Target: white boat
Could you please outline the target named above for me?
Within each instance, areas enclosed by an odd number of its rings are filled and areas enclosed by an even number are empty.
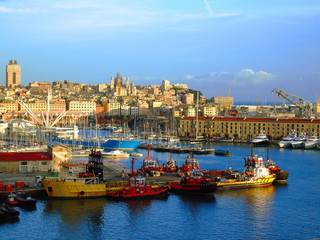
[[[251,140],[251,143],[255,146],[268,146],[269,144],[269,140],[267,136],[266,136],[264,131],[261,131],[257,136],[257,137]]]
[[[102,152],[101,154],[103,158],[116,159],[129,158],[130,156],[130,154],[126,152],[125,152],[122,150],[113,150],[115,151],[106,152]]]
[[[295,149],[302,148],[304,148],[305,143],[307,139],[305,135],[305,133],[301,133],[298,137],[293,138],[290,142],[291,143],[291,147]]]
[[[291,142],[296,136],[296,134],[294,130],[292,130],[292,131],[288,136],[283,138],[279,143],[279,147],[282,148],[287,148],[291,147]]]
[[[143,157],[143,154],[141,153],[136,152],[132,152],[130,155],[130,156],[135,157]]]
[[[305,149],[316,149],[318,145],[319,146],[320,144],[320,140],[316,137],[318,136],[312,135],[311,137],[307,138],[306,142],[305,143]]]

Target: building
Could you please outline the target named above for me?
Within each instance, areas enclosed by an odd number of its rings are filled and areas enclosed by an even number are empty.
[[[94,114],[96,110],[96,102],[92,101],[70,101],[68,105],[68,110],[71,111],[79,111],[83,113],[90,114]]]
[[[39,82],[39,89],[43,90],[52,89],[52,84],[48,82]]]
[[[120,115],[120,103],[115,99],[110,99],[108,103],[106,105],[106,112],[109,113],[109,116],[116,116]]]
[[[131,107],[131,116],[138,116],[139,114],[139,108],[135,106],[133,107]]]
[[[218,114],[218,108],[214,106],[206,105],[208,106],[203,106],[202,108],[202,112],[204,116],[213,117],[213,116],[217,116]]]
[[[21,70],[20,65],[18,65],[16,60],[10,60],[10,61],[6,68],[6,87],[11,88],[17,87],[16,86],[21,84]]]
[[[181,99],[183,104],[189,105],[194,104],[194,94],[190,93],[183,95]]]
[[[20,104],[16,103],[0,103],[0,114],[1,114],[11,111],[18,111],[18,105]]]
[[[304,133],[308,136],[310,136],[314,134],[319,137],[320,135],[320,119],[288,119],[270,118],[224,117],[198,117],[198,135],[210,137],[215,137],[228,138],[233,137],[236,139],[244,139],[246,140],[254,138],[263,130],[270,140],[279,140],[288,135],[294,130],[297,134]],[[186,137],[194,136],[194,130],[196,122],[196,117],[182,117],[180,123],[180,130],[181,136]]]
[[[165,78],[162,82],[161,89],[162,92],[169,90],[171,87],[170,82],[166,79]]]
[[[71,157],[71,152],[68,148],[60,144],[56,144],[48,148],[48,151],[40,152],[0,152],[0,171],[8,173],[16,173],[21,172],[19,173],[38,172],[45,172],[52,171],[59,172],[60,168],[60,163],[69,160]]]

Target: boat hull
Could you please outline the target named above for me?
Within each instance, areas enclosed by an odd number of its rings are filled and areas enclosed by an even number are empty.
[[[249,188],[266,187],[271,186],[274,181],[276,178],[276,176],[275,175],[271,175],[264,178],[256,179],[258,180],[242,181],[224,182],[217,182],[217,191],[229,190],[242,189]]]
[[[87,184],[76,182],[66,182],[60,181],[56,179],[44,179],[42,182],[47,194],[51,198],[90,198],[105,197],[109,193],[113,191],[117,191],[122,189],[126,184],[126,182],[103,183],[95,184]]]
[[[109,150],[116,150],[120,149],[130,151],[134,150],[138,147],[141,142],[140,140],[119,139],[107,139],[109,140],[100,141],[98,145],[101,148]],[[97,142],[84,140],[85,141],[77,141],[75,142],[87,148],[93,148],[97,146]],[[65,139],[54,138],[54,141],[57,141],[63,143],[63,144],[74,145],[74,141]]]
[[[108,198],[114,200],[118,200],[122,201],[127,200],[135,200],[146,199],[150,199],[163,198],[168,197],[168,189],[164,189],[164,190],[158,193],[152,194],[145,194],[127,195],[117,195],[111,194],[107,195]]]
[[[252,141],[253,145],[256,147],[265,147],[269,145],[269,141],[265,140],[261,141]]]
[[[202,195],[214,195],[214,193],[217,189],[217,184],[213,183],[210,183],[205,185],[197,184],[199,185],[187,184],[181,184],[178,182],[174,182],[169,184],[170,190],[168,191],[175,193],[183,194]]]

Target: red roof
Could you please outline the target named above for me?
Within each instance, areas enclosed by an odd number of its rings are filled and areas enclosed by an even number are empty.
[[[0,162],[3,161],[51,161],[52,159],[51,155],[47,152],[0,152]]]
[[[196,120],[196,117],[191,117],[185,116],[180,119],[184,120]],[[207,120],[212,118],[199,116],[198,119],[199,120]]]

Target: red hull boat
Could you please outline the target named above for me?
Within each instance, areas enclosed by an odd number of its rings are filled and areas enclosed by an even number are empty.
[[[10,193],[6,199],[6,203],[9,205],[13,206],[17,206],[19,203],[19,201],[18,201],[13,193]]]
[[[197,169],[194,169],[189,172],[182,178],[181,178],[179,182],[173,182],[169,183],[169,188],[171,192],[200,195],[213,195],[217,188],[217,183],[211,182],[206,179],[201,172],[196,170]]]
[[[128,185],[121,190],[119,191],[109,193],[108,197],[113,199],[122,200],[127,200],[125,199],[131,200],[135,199],[156,198],[162,197],[168,195],[168,189],[166,186],[156,185],[151,185],[146,183],[145,178],[140,177],[136,177],[133,170],[134,160],[135,160],[133,157],[132,162],[132,173],[130,177],[129,178]]]

